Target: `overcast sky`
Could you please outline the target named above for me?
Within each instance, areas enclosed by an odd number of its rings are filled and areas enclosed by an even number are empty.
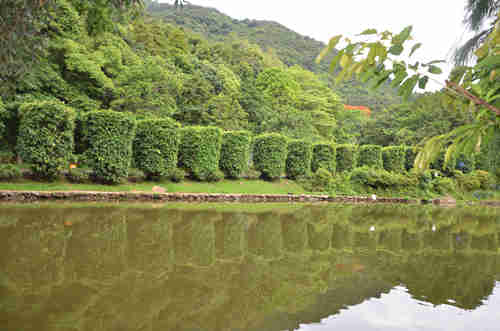
[[[326,42],[334,35],[355,35],[367,28],[374,28],[399,32],[408,25],[413,25],[413,35],[416,41],[424,43],[414,56],[415,60],[427,61],[439,59],[449,59],[454,45],[465,39],[464,34],[465,29],[462,24],[466,0],[380,0],[376,1],[368,0],[345,0],[341,1],[327,0],[320,1],[300,0],[190,0],[190,3],[204,6],[213,7],[234,18],[240,19],[244,18],[276,21],[301,34]],[[444,83],[445,77],[439,78]]]

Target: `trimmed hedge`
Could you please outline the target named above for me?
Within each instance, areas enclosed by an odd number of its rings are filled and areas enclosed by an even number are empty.
[[[193,126],[180,129],[181,143],[179,149],[179,167],[187,171],[194,179],[202,181],[209,179],[218,169],[220,157],[222,140],[222,130],[216,127],[205,127]]]
[[[138,121],[135,138],[133,142],[133,150],[135,166],[144,172],[146,178],[151,179],[165,177],[171,174],[177,166],[180,138],[178,130],[180,124],[173,120],[167,118],[165,119],[151,119]]]
[[[313,146],[313,152],[312,163],[311,167],[313,172],[315,172],[321,168],[325,169],[333,175],[336,171],[336,161],[337,156],[336,152],[336,148],[333,144],[327,143],[318,143]]]
[[[346,144],[342,145],[338,145],[336,148],[336,171],[339,173],[347,171],[352,171],[357,165],[357,146],[353,145]]]
[[[371,167],[378,169],[383,169],[382,151],[382,147],[378,145],[363,145],[359,147],[358,160],[358,167],[366,166]]]
[[[287,153],[287,140],[283,135],[274,133],[258,135],[255,139],[253,152],[255,169],[261,172],[261,177],[268,180],[278,179],[284,171]]]
[[[130,116],[123,113],[107,110],[103,111],[92,111],[86,114],[82,123],[84,139],[88,148],[85,152],[85,158],[89,165],[93,170],[93,174],[97,181],[106,183],[115,184],[120,182],[125,178],[127,178],[132,158],[132,143],[134,138],[136,127],[136,121]]]
[[[25,163],[31,163],[31,170],[36,177],[42,179],[53,180],[58,177],[61,173],[68,165],[72,156],[74,144],[74,129],[75,113],[73,109],[64,105],[63,103],[51,101],[26,103],[21,106],[19,110],[20,116],[20,123],[19,132],[17,140],[17,151]]]
[[[241,174],[247,170],[250,157],[251,139],[251,133],[247,131],[229,131],[223,133],[222,140],[221,154],[219,164],[220,169],[222,170],[226,177],[234,179],[240,178]]]
[[[386,170],[392,172],[402,172],[405,170],[406,152],[406,146],[389,146],[382,149],[383,167]]]
[[[309,174],[311,170],[312,152],[312,147],[311,143],[301,140],[293,140],[288,143],[288,153],[286,161],[286,167],[285,169],[287,177],[291,179],[297,179],[298,177],[310,175]]]

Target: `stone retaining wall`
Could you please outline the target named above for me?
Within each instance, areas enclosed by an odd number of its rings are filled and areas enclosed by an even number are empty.
[[[171,201],[204,202],[327,202],[350,203],[396,203],[413,204],[420,203],[421,200],[401,198],[383,198],[379,197],[375,198],[356,196],[358,197],[339,196],[335,197],[326,195],[296,195],[292,194],[286,195],[264,194],[219,194],[197,193],[159,193],[137,192],[101,192],[79,191],[54,191],[50,192],[40,191],[0,191],[0,201],[24,202],[65,200],[70,201],[150,201],[154,202]]]

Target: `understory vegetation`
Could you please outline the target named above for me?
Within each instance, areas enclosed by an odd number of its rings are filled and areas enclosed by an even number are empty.
[[[150,11],[127,21],[113,22],[113,29],[93,29],[87,13],[76,0],[54,0],[47,28],[42,32],[49,37],[42,50],[43,54],[19,80],[2,79],[0,90],[0,181],[13,182],[22,179],[58,183],[63,178],[71,183],[86,185],[152,181],[172,184],[186,181],[203,183],[237,181],[250,178],[271,181],[295,181],[307,191],[340,194],[375,194],[420,196],[476,194],[484,198],[497,189],[500,134],[474,155],[457,155],[453,162],[444,162],[445,152],[428,170],[414,169],[415,158],[425,140],[472,122],[464,100],[446,98],[443,91],[413,95],[404,102],[388,84],[378,91],[369,90],[366,84],[353,80],[335,87],[323,64],[314,64],[314,58],[324,45],[273,23],[234,20],[215,12],[211,30],[201,29],[203,15],[208,9],[187,6],[185,11],[175,11],[171,6],[147,2]],[[371,112],[349,109],[348,103],[370,107]],[[279,38],[293,42],[272,43]],[[309,48],[315,55],[301,52]]]

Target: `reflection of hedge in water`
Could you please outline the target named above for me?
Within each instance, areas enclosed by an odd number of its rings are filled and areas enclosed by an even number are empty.
[[[328,220],[328,211],[323,208],[315,208],[311,210],[310,220],[307,224],[307,233],[308,237],[309,247],[314,250],[324,251],[330,248],[330,245],[332,233],[332,224]]]
[[[83,218],[81,222],[68,226],[67,233],[69,237],[66,252],[66,257],[67,267],[71,266],[71,270],[74,274],[76,278],[86,278],[96,280],[104,280],[121,274],[124,270],[127,263],[127,228],[126,213],[122,210],[109,208],[93,215],[93,213],[82,214]],[[69,274],[68,269],[65,273]]]
[[[283,241],[283,247],[285,251],[292,252],[301,252],[305,250],[307,245],[308,238],[307,233],[307,223],[303,220],[307,218],[305,218],[303,213],[299,213],[298,215],[286,215],[282,216],[281,221]]]
[[[217,258],[225,259],[240,258],[245,254],[247,246],[246,239],[246,232],[248,219],[248,215],[237,213],[222,213],[222,220],[215,223],[215,229],[216,235],[215,239],[216,255]]]
[[[500,258],[498,252],[498,228],[495,222],[478,224],[468,218],[450,217],[437,224],[436,232],[431,231],[432,222],[396,223],[407,210],[401,209],[385,224],[379,220],[373,233],[368,229],[375,219],[361,220],[363,206],[356,206],[348,211],[338,207],[307,207],[289,214],[264,213],[250,216],[236,213],[198,212],[109,208],[53,209],[46,212],[49,217],[39,220],[40,209],[28,210],[14,223],[2,222],[0,226],[0,247],[8,256],[0,255],[0,270],[7,270],[12,289],[29,287],[33,284],[46,286],[46,290],[33,296],[31,291],[5,290],[0,279],[0,290],[12,301],[12,293],[19,293],[12,320],[22,321],[21,314],[31,314],[33,299],[40,307],[40,329],[58,330],[68,325],[79,325],[80,330],[127,329],[182,330],[192,329],[221,330],[221,321],[231,321],[227,329],[265,329],[271,319],[278,329],[286,329],[278,317],[289,318],[296,323],[313,322],[329,316],[346,304],[355,304],[375,296],[400,283],[407,284],[411,294],[436,304],[452,298],[458,306],[473,309],[492,291],[494,275],[500,275]],[[312,245],[311,226],[315,229],[325,226],[335,246],[341,247],[316,254],[304,248]],[[180,248],[180,256],[188,257],[173,268],[152,265],[139,259],[161,261],[168,257],[168,231],[173,231],[174,249]],[[377,238],[376,249],[359,255],[352,240],[366,237],[369,245]],[[264,247],[259,250],[251,239],[249,254],[244,245],[247,224],[251,228],[248,236],[258,240]],[[457,236],[470,245],[457,254]],[[451,250],[435,243],[440,237],[449,239]],[[372,214],[385,215],[389,210],[369,209]],[[217,257],[224,256],[231,260],[215,260],[213,246],[217,245]],[[40,232],[39,240],[30,239],[34,230]],[[194,244],[195,238],[199,241],[210,241],[197,248]],[[343,232],[349,240],[343,243],[337,240]],[[207,256],[198,253],[203,249],[213,252]],[[292,249],[295,254],[281,254],[281,248],[285,252]],[[75,262],[84,262],[85,268],[78,267]],[[71,221],[72,225],[64,227],[64,221]],[[299,229],[307,229],[303,238]],[[66,257],[63,248],[68,239]],[[393,254],[400,244],[403,250]],[[6,316],[0,307],[0,319]],[[2,216],[12,214],[2,209]],[[124,264],[113,265],[112,259]],[[312,232],[322,238],[324,233]],[[147,251],[149,247],[159,252]]]
[[[192,263],[201,266],[207,266],[213,264],[215,260],[215,228],[214,221],[220,217],[220,214],[212,212],[187,212],[182,215],[182,220],[173,224],[173,228],[175,260],[176,264],[188,264]]]
[[[268,213],[259,214],[256,222],[250,225],[248,235],[248,247],[250,253],[267,258],[275,258],[280,256],[282,251],[283,241],[280,216],[270,212]]]
[[[172,224],[179,216],[178,211],[163,211],[156,209],[152,210],[148,210],[132,211],[127,214],[128,225],[127,232],[129,253],[128,251],[128,263],[131,267],[140,271],[157,272],[164,272],[170,269],[174,261],[173,253]]]

